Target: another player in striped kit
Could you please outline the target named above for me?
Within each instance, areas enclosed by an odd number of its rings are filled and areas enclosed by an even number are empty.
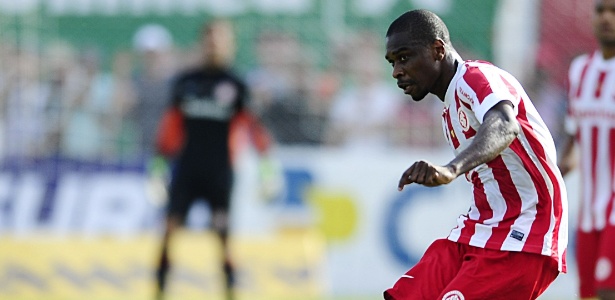
[[[580,284],[580,298],[587,299],[598,297],[603,300],[615,300],[615,215],[614,211],[615,191],[615,0],[601,0],[595,2],[595,11],[593,19],[594,34],[599,42],[600,49],[592,53],[581,55],[572,61],[569,71],[569,98],[568,115],[566,121],[566,131],[569,135],[562,151],[559,164],[564,175],[575,166],[577,157],[574,150],[576,140],[580,156],[581,191],[580,198],[579,222],[577,227],[576,254]]]
[[[443,123],[444,133],[455,154],[455,159],[443,166],[424,161],[415,162],[403,174],[399,182],[399,190],[412,183],[433,186],[448,184],[462,174],[474,186],[469,212],[458,219],[458,226],[453,229],[447,239],[436,240],[426,251],[421,260],[384,293],[385,299],[494,299],[519,300],[536,299],[566,267],[565,256],[567,244],[567,198],[564,182],[556,163],[556,151],[552,136],[519,82],[510,74],[487,62],[462,60],[451,45],[448,30],[440,18],[427,10],[415,10],[403,14],[391,24],[387,33],[386,58],[393,66],[393,76],[402,90],[416,101],[420,101],[429,93],[435,94],[444,102]]]

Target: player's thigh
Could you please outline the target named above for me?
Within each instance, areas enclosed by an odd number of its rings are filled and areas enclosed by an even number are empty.
[[[206,201],[208,202],[211,208],[212,213],[211,224],[212,229],[217,232],[224,234],[228,231],[230,221],[229,216],[231,197],[231,188],[227,189],[220,189],[212,191],[205,196]]]
[[[228,230],[229,224],[229,213],[231,205],[232,191],[232,176],[230,176],[225,179],[215,182],[211,181],[203,185],[203,189],[201,191],[203,197],[211,209],[212,213],[211,226],[214,231],[224,233]]]
[[[461,266],[461,260],[462,254],[460,245],[451,241],[444,239],[440,239],[433,242],[428,248],[419,262],[408,271],[401,277],[397,281],[392,288],[388,289],[384,294],[386,300],[414,300],[435,299],[440,292],[455,276]]]
[[[210,206],[213,211],[229,211],[233,185],[233,177],[229,170],[229,172],[219,172],[214,176],[207,177],[201,182],[199,191],[201,196],[203,196]]]
[[[169,194],[167,206],[167,215],[178,219],[181,224],[184,221],[188,211],[196,197],[196,192],[190,183],[191,183],[190,176],[186,174],[176,174],[172,179],[169,190]]]
[[[615,291],[615,226],[609,224],[601,231],[597,259],[595,267],[595,272],[594,274],[596,282],[596,290],[600,291],[601,290]]]
[[[576,251],[575,256],[577,264],[577,269],[579,281],[579,295],[581,299],[596,297],[596,281],[595,277],[597,260],[600,247],[600,232],[594,231],[588,232],[584,232],[580,230],[577,230],[575,249]]]
[[[482,299],[497,300],[524,300],[537,299],[555,279],[559,273],[557,263],[553,258],[536,254],[502,251],[483,249],[479,249],[464,255],[464,261],[458,274],[436,299],[440,300],[465,299],[478,300]]]

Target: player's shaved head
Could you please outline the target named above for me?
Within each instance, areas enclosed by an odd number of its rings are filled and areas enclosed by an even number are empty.
[[[441,39],[445,44],[450,45],[450,35],[447,27],[443,21],[435,14],[427,10],[420,9],[406,12],[393,21],[387,30],[386,37],[389,37],[394,34],[407,34],[409,39],[425,45],[429,45],[438,39]]]
[[[217,66],[224,66],[231,63],[235,54],[235,37],[232,25],[228,20],[222,19],[215,19],[203,24],[201,31],[203,47],[207,62]]]

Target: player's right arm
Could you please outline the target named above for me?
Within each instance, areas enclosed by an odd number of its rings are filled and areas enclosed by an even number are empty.
[[[567,113],[565,117],[564,128],[565,136],[564,134],[561,150],[558,149],[558,159],[557,164],[563,177],[564,176],[577,167],[577,158],[575,154],[575,135],[578,129],[577,121],[574,116],[571,100],[576,97],[581,81],[582,73],[584,73],[583,69],[587,68],[592,58],[592,55],[585,54],[575,58],[572,62],[569,69],[567,81],[568,93],[568,102]]]
[[[161,156],[165,159],[169,159],[177,155],[182,148],[185,142],[184,115],[180,108],[182,96],[182,87],[183,77],[181,74],[176,78],[174,79],[171,87],[170,104],[164,112],[157,128],[156,143],[157,156]]]
[[[184,143],[184,136],[183,115],[177,106],[170,106],[164,113],[158,128],[156,143],[157,153],[167,158],[175,156],[181,149]]]
[[[576,158],[574,154],[575,144],[574,136],[570,135],[571,134],[566,134],[564,138],[562,149],[560,156],[558,160],[558,167],[563,177],[575,168],[577,163]]]

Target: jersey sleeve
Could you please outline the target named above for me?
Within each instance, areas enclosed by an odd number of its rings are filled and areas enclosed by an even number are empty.
[[[572,105],[572,101],[576,96],[580,83],[582,70],[584,66],[589,58],[589,55],[583,55],[574,59],[570,65],[568,72],[567,82],[568,88],[568,92],[567,111],[564,122],[564,128],[567,134],[575,135],[578,129],[578,125],[577,121],[574,116]]]
[[[564,129],[567,134],[571,135],[575,135],[577,131],[578,127],[578,125],[573,113],[571,104],[572,96],[572,90],[570,82],[570,73],[569,71],[569,76],[567,81],[568,89],[568,95],[566,103],[567,107],[566,108],[566,114],[564,118]]]
[[[457,92],[461,98],[470,103],[472,109],[478,121],[482,123],[486,112],[502,100],[508,100],[512,102],[514,108],[515,114],[518,113],[518,106],[520,99],[515,86],[519,84],[513,77],[491,65],[484,66],[468,66],[466,71],[461,79],[457,84]]]
[[[159,122],[156,134],[156,148],[159,153],[167,157],[171,157],[177,154],[183,146],[185,138],[184,121],[184,116],[180,109],[182,98],[182,76],[176,76],[171,79],[171,86],[169,95],[169,105],[163,114]]]
[[[175,156],[182,148],[185,140],[184,123],[183,115],[179,109],[175,107],[171,107],[163,114],[157,131],[156,142],[156,146],[159,153],[168,157]]]

